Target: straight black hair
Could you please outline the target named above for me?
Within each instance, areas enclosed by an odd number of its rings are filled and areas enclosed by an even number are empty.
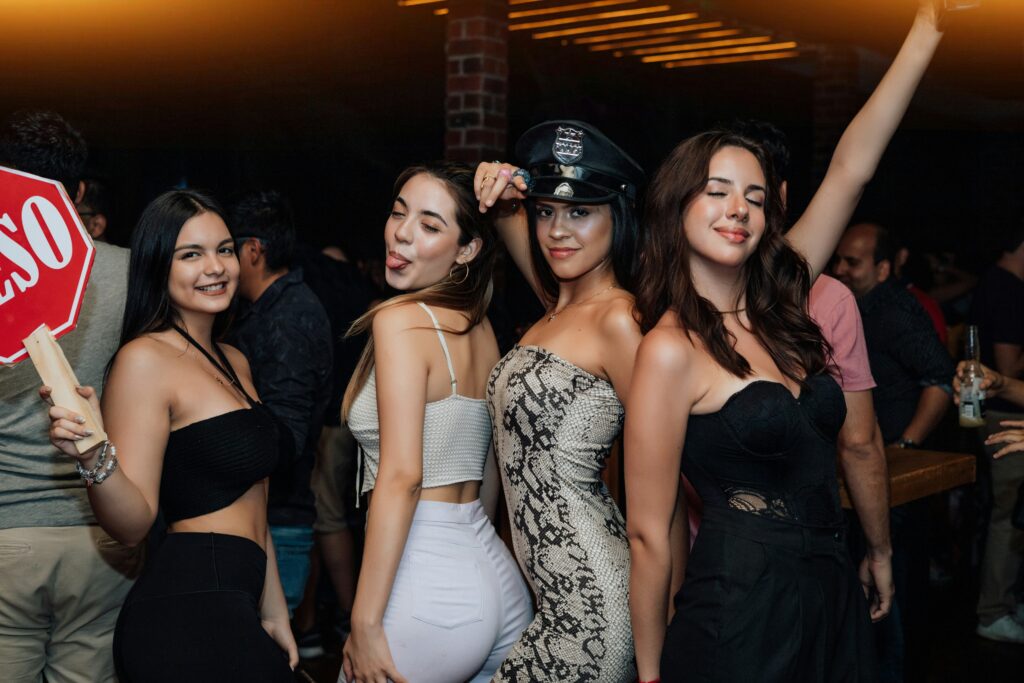
[[[225,212],[212,197],[199,191],[187,189],[169,191],[156,198],[145,208],[132,235],[127,296],[119,348],[144,334],[166,330],[174,323],[180,324],[180,317],[172,305],[168,291],[168,282],[176,241],[183,226],[191,218],[209,212],[225,219]],[[231,318],[232,307],[217,316],[213,330],[214,340],[219,339],[225,331]]]

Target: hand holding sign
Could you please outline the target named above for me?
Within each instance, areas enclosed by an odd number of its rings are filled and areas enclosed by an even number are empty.
[[[0,167],[0,364],[14,364],[30,356],[44,383],[52,388],[52,398],[55,404],[85,417],[85,426],[93,435],[75,442],[78,453],[85,453],[107,439],[89,402],[76,391],[77,380],[55,339],[74,329],[94,257],[93,245],[62,185],[58,182]]]

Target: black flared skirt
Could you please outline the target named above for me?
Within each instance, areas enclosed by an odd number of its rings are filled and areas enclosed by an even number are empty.
[[[731,509],[707,509],[687,567],[684,586],[676,597],[677,612],[666,634],[660,673],[663,682],[826,683],[864,683],[877,681],[877,668],[867,602],[847,552],[842,529],[805,528]]]

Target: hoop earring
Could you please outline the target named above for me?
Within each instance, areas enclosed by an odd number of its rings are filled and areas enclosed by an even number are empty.
[[[449,273],[449,277],[453,284],[457,284],[456,285],[464,283],[468,279],[469,273],[469,268],[468,263],[455,263],[451,268]],[[460,265],[464,267],[464,271],[462,279],[457,280],[455,278],[455,269]]]

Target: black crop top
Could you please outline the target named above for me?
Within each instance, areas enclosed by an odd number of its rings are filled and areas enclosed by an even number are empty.
[[[250,405],[250,409],[238,409],[196,422],[170,432],[165,452],[160,485],[160,504],[168,523],[196,517],[222,509],[235,501],[257,482],[269,476],[278,463],[280,431],[276,420],[264,406],[248,396],[220,348],[216,349],[223,365],[219,364],[197,343],[182,330],[177,330],[184,336],[230,379],[237,385]]]
[[[836,442],[846,414],[845,400],[839,387],[827,373],[808,377],[800,397],[795,399],[784,385],[768,381],[755,381],[730,397],[718,412],[690,416],[685,440],[682,469],[701,497],[705,506],[727,507],[802,526],[833,527],[843,523],[839,500],[836,466]]]

